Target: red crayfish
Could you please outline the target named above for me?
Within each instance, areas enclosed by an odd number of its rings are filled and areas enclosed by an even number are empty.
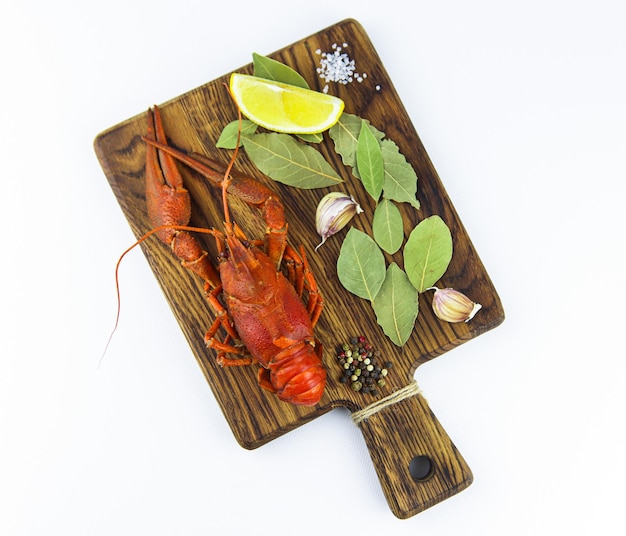
[[[286,243],[287,227],[282,202],[271,190],[252,178],[232,170],[235,154],[227,167],[202,155],[186,153],[168,146],[158,106],[148,111],[148,132],[143,139],[147,144],[146,167],[146,198],[149,218],[159,238],[169,245],[184,267],[193,271],[205,281],[205,296],[217,315],[205,336],[206,346],[217,350],[217,362],[222,366],[237,366],[259,364],[258,384],[276,394],[280,400],[299,405],[315,405],[321,400],[326,382],[326,372],[322,362],[322,345],[315,340],[313,330],[323,308],[323,303],[303,249],[298,252]],[[192,232],[199,229],[189,227],[191,203],[176,161],[183,163],[222,189],[224,213],[224,232],[213,228],[200,230],[215,237],[218,252],[216,268]],[[266,225],[265,240],[248,240],[241,228],[230,220],[226,194],[231,194],[260,209]],[[221,327],[225,333],[222,341],[216,337]],[[308,293],[307,305],[303,300],[304,289]],[[286,275],[280,270],[283,265],[287,266]]]

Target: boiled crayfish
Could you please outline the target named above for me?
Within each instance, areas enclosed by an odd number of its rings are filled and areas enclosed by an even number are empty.
[[[299,405],[315,405],[321,400],[326,382],[326,372],[322,362],[322,345],[315,339],[313,330],[322,310],[323,303],[303,249],[298,252],[286,243],[287,228],[282,202],[272,191],[254,179],[232,171],[233,158],[227,167],[203,156],[188,154],[168,146],[158,106],[148,111],[148,130],[144,140],[147,145],[146,170],[146,196],[149,218],[159,238],[169,245],[184,267],[193,271],[204,280],[206,298],[217,314],[205,337],[206,346],[217,350],[217,362],[222,366],[260,365],[258,379],[260,386],[276,394],[280,400]],[[215,238],[218,251],[218,268],[213,264],[188,225],[191,212],[190,197],[176,164],[176,159],[222,189],[224,212],[224,231],[213,229],[202,230]],[[230,218],[226,193],[234,195],[261,210],[266,227],[265,240],[250,241]],[[221,327],[225,333],[222,341],[216,337]],[[306,306],[303,300],[304,289],[308,296]],[[280,270],[283,265],[287,266],[286,275]]]

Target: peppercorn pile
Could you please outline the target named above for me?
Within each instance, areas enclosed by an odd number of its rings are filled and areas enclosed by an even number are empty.
[[[379,390],[385,386],[387,373],[393,364],[389,361],[385,362],[380,366],[381,356],[380,351],[374,349],[364,336],[352,337],[349,343],[342,344],[337,351],[337,360],[342,369],[340,382],[349,385],[354,391],[378,396]]]

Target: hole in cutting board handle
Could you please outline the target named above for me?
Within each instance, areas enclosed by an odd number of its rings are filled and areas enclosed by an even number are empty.
[[[410,462],[408,469],[412,478],[417,481],[425,481],[434,475],[434,466],[430,458],[424,455],[415,456]]]

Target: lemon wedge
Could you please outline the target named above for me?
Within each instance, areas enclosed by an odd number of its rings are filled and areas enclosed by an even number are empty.
[[[230,90],[243,115],[255,123],[269,130],[290,134],[314,134],[322,132],[328,129],[338,121],[344,109],[344,102],[340,98],[319,92],[240,73],[232,73],[230,80]]]

